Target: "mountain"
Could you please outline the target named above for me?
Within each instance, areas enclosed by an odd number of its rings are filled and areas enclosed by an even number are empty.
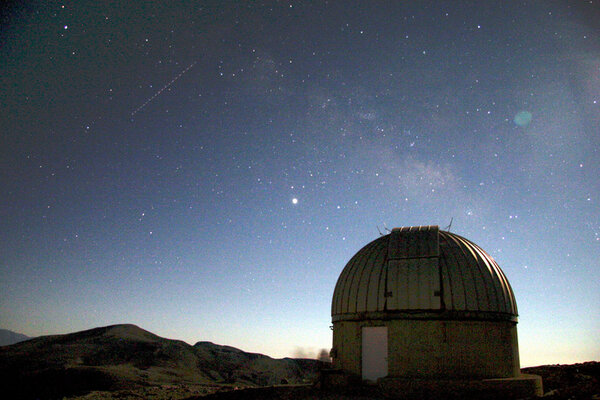
[[[205,371],[209,371],[211,378],[218,382],[236,384],[244,384],[264,386],[293,383],[306,383],[316,376],[320,363],[315,360],[286,358],[282,359],[273,359],[265,355],[253,353],[247,353],[233,347],[216,345],[209,342],[197,342],[194,347],[203,361],[201,368]]]
[[[10,398],[34,399],[59,398],[65,396],[80,395],[93,391],[129,390],[136,387],[184,385],[230,386],[247,387],[286,383],[290,384],[308,382],[315,378],[321,364],[317,360],[273,359],[265,355],[249,353],[227,346],[222,346],[207,342],[199,342],[193,346],[181,341],[162,338],[134,325],[112,325],[69,334],[40,337],[0,348],[0,386],[17,395]]]
[[[27,336],[19,333],[4,329],[0,329],[0,346],[5,346],[14,344],[26,340],[31,338]]]

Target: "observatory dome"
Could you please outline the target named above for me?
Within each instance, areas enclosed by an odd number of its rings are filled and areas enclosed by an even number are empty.
[[[457,397],[488,394],[496,398],[522,398],[543,394],[540,376],[521,375],[520,368],[517,329],[517,307],[512,289],[503,272],[491,256],[474,243],[456,234],[440,230],[436,225],[398,228],[366,245],[352,257],[340,274],[332,298],[332,316],[333,344],[331,352],[334,373],[349,379],[360,377],[365,381],[378,382],[386,392],[421,398],[437,393],[444,397],[451,393]]]
[[[493,258],[474,243],[454,233],[439,230],[437,226],[395,228],[390,234],[382,236],[368,244],[355,254],[347,264],[338,279],[332,299],[332,321],[346,321],[372,319],[388,319],[499,320],[517,322],[517,308],[513,291],[503,272]]]

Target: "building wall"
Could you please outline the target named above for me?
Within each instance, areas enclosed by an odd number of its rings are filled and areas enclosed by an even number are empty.
[[[361,334],[363,326],[388,326],[388,360],[389,376],[429,378],[501,378],[518,376],[520,372],[516,324],[509,321],[455,321],[421,320],[375,320],[373,321],[339,321],[334,323],[333,336],[333,346],[335,355],[334,366],[355,374],[361,375]]]

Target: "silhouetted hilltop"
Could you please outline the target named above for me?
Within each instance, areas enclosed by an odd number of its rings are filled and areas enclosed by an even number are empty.
[[[0,329],[0,346],[5,346],[14,344],[23,341],[30,339],[31,338],[26,335],[9,330],[4,329]]]
[[[198,342],[194,346],[204,363],[201,368],[206,371],[211,371],[211,377],[219,382],[232,383],[247,383],[262,386],[293,383],[308,383],[317,376],[319,362],[314,360],[285,358],[281,359],[273,359],[265,355],[254,353],[247,353],[233,347],[217,345],[209,342]]]
[[[163,385],[188,384],[254,386],[305,382],[315,378],[319,363],[315,360],[274,359],[260,354],[247,353],[235,348],[204,342],[200,342],[193,346],[181,341],[161,338],[132,324],[102,327],[69,334],[39,337],[23,342],[0,348],[0,385],[21,398],[60,398],[64,396],[82,394],[95,390],[111,391],[145,385]]]

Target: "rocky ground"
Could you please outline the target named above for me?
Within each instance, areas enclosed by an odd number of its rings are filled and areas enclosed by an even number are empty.
[[[257,387],[229,385],[188,385],[178,386],[144,387],[108,392],[93,392],[83,396],[67,398],[70,400],[90,400],[94,399],[107,400],[125,399],[180,400],[305,400],[313,399],[326,400],[369,400],[390,399],[380,392],[376,386],[350,388],[342,391],[336,390],[323,391],[314,385],[279,385],[264,387]],[[587,362],[587,363],[568,365],[553,365],[525,368],[522,372],[542,376],[544,383],[544,396],[542,400],[600,400],[600,362]],[[398,394],[398,398],[402,398],[402,394]]]
[[[111,392],[105,391],[95,391],[83,396],[66,397],[62,400],[131,400],[138,399],[161,400],[256,400],[264,399],[279,400],[307,400],[311,399],[332,400],[374,400],[383,398],[375,387],[368,388],[356,388],[352,391],[322,391],[313,385],[281,385],[265,387],[209,387],[201,385],[195,386],[186,385],[177,387],[156,387],[136,388]]]
[[[543,400],[600,400],[600,362],[588,362],[584,363],[567,365],[551,365],[528,368],[523,369],[524,373],[534,374],[542,376],[545,395]]]
[[[126,389],[120,389],[112,391],[92,391],[84,395],[63,397],[64,400],[127,400],[131,399],[166,400],[176,400],[203,397],[207,395],[227,391],[237,390],[235,386],[215,385],[200,385],[186,384],[184,385],[163,385],[141,386],[136,386]]]

